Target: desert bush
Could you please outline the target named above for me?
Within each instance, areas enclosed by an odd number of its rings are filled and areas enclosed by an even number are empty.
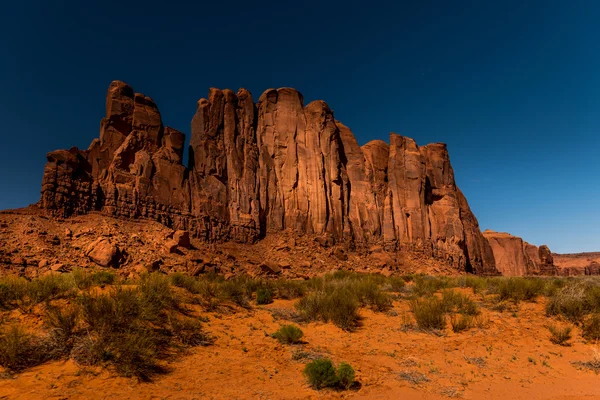
[[[170,320],[171,328],[171,334],[177,339],[179,343],[185,346],[191,346],[208,345],[212,343],[212,340],[203,330],[201,322],[197,319],[191,318],[179,318],[171,316]]]
[[[219,284],[207,279],[197,280],[196,288],[198,297],[197,298],[197,302],[203,306],[206,310],[211,311],[215,310],[220,303],[222,297],[220,294]]]
[[[303,372],[312,387],[318,390],[327,387],[343,389],[349,389],[354,382],[355,376],[355,370],[348,364],[343,362],[338,366],[337,371],[331,360],[324,358],[319,358],[307,364]]]
[[[312,387],[318,390],[322,388],[330,387],[334,387],[338,385],[339,381],[334,364],[329,359],[324,358],[313,361],[307,364],[303,372]]]
[[[245,282],[238,280],[232,280],[223,282],[219,286],[219,295],[225,299],[232,301],[240,306],[244,307],[248,307],[249,301],[252,294],[252,290],[248,288]]]
[[[286,299],[292,299],[299,298],[305,295],[306,291],[305,285],[302,281],[286,280],[282,280],[277,282],[277,294],[279,298]]]
[[[521,301],[535,301],[536,298],[544,293],[545,283],[542,279],[536,278],[528,278],[516,277],[504,278],[494,278],[489,280],[488,289],[488,293],[496,294],[498,302],[507,301],[511,301],[517,304]]]
[[[260,305],[269,304],[273,302],[273,296],[272,291],[268,288],[259,288],[256,292],[256,303]]]
[[[401,277],[391,277],[387,279],[387,283],[389,286],[389,291],[399,293],[403,291],[406,286],[406,284],[405,280]]]
[[[368,277],[360,280],[356,280],[345,285],[349,292],[353,294],[362,306],[368,306],[376,311],[385,311],[392,307],[392,301],[389,295],[383,292],[373,277]]]
[[[102,350],[102,358],[115,368],[116,372],[125,377],[135,377],[143,381],[150,381],[153,375],[165,372],[165,370],[158,362],[162,348],[162,340],[154,330],[140,327],[116,334],[112,337],[110,342],[104,342],[105,346]]]
[[[439,299],[435,297],[431,297],[433,298],[413,300],[410,306],[415,318],[418,327],[423,330],[443,330],[446,325],[445,312],[446,314],[444,303]]]
[[[338,365],[337,371],[338,383],[341,388],[345,389],[349,389],[352,385],[355,379],[355,372],[351,365],[347,363],[343,362]]]
[[[177,309],[179,304],[172,290],[169,282],[169,278],[165,275],[157,273],[153,273],[142,276],[138,289],[135,294],[139,294],[137,297],[139,301],[141,310],[145,315],[142,317],[147,320],[154,321],[160,317],[164,316],[163,311],[171,309]]]
[[[450,320],[453,332],[458,333],[470,329],[473,325],[473,317],[469,315],[453,315]]]
[[[67,274],[51,274],[34,279],[25,286],[26,305],[30,306],[62,297],[67,297],[73,295],[75,287],[73,282]]]
[[[321,320],[325,322],[331,322],[343,329],[350,330],[354,328],[359,319],[358,312],[358,304],[351,292],[344,288],[336,288],[328,293],[321,291],[314,292],[301,299],[296,303],[296,307],[304,319],[309,320]]]
[[[582,329],[582,335],[586,340],[593,341],[600,341],[600,314],[594,314],[588,318],[583,322]]]
[[[572,336],[571,334],[572,328],[569,326],[562,327],[562,328],[555,325],[550,325],[546,328],[550,331],[550,342],[563,346],[567,346],[569,345],[568,341],[570,340]]]
[[[546,314],[549,316],[553,316],[560,315],[564,317],[568,320],[574,323],[581,323],[585,315],[593,311],[593,306],[589,303],[589,299],[585,285],[579,282],[568,285],[556,291],[554,295],[550,297],[546,305]]]
[[[452,287],[457,282],[453,282],[451,278],[447,277],[437,277],[433,276],[417,275],[414,280],[414,284],[412,288],[413,293],[417,296],[430,296],[434,293],[442,289]]]
[[[56,351],[63,352],[69,351],[72,344],[71,342],[77,326],[79,315],[79,307],[76,305],[62,309],[51,306],[47,307],[44,317],[44,322],[50,331],[50,335],[54,340],[56,348]]]
[[[442,290],[442,301],[444,308],[446,312],[458,312],[462,314],[471,315],[477,315],[479,312],[479,307],[466,295],[457,291],[453,290]]]
[[[199,289],[198,280],[191,276],[184,274],[180,272],[177,272],[169,275],[170,283],[174,286],[182,288],[193,294],[199,294]]]
[[[163,371],[159,361],[171,353],[175,345],[190,346],[209,344],[210,340],[202,331],[200,321],[185,317],[181,318],[176,315],[180,308],[166,277],[155,273],[143,276],[138,288],[116,286],[107,294],[83,294],[79,300],[82,321],[86,326],[86,334],[75,338],[72,352],[74,359],[80,363],[88,365],[111,365],[120,375],[136,377],[141,380],[148,380],[155,374]]]
[[[116,276],[114,273],[107,271],[99,271],[92,273],[91,278],[92,282],[97,285],[110,285],[116,282]]]
[[[18,372],[30,367],[41,364],[49,359],[51,353],[49,348],[49,344],[41,338],[29,334],[19,325],[12,325],[4,328],[0,334],[0,366],[4,367],[8,372]]]
[[[479,276],[468,275],[461,279],[461,286],[467,287],[472,289],[475,294],[481,293],[485,289],[487,288],[488,284],[487,279]]]
[[[299,343],[302,337],[303,337],[303,333],[301,329],[296,326],[292,325],[282,325],[279,330],[275,332],[272,336],[277,339],[280,343],[287,344],[294,344]]]
[[[22,302],[24,297],[25,297],[28,281],[23,278],[12,276],[5,276],[0,281],[0,307],[4,309],[9,309],[16,308]]]
[[[143,312],[139,291],[135,289],[116,287],[108,294],[95,295],[85,294],[80,297],[79,301],[82,319],[88,326],[90,330],[97,332],[101,335],[107,335],[111,333],[126,330],[134,324],[144,316],[153,319],[157,318],[149,312]]]

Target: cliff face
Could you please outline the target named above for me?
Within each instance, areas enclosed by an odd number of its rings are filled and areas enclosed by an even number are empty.
[[[524,241],[519,237],[514,236],[507,233],[486,230],[483,234],[490,244],[493,251],[496,263],[496,269],[506,276],[545,275],[556,275],[559,273],[557,268],[554,264],[553,256],[547,246],[543,245],[539,247],[535,246]]]
[[[316,101],[304,106],[302,95],[292,88],[268,89],[255,104],[249,92],[211,89],[208,98],[200,100],[192,124],[188,167],[183,166],[184,134],[162,124],[160,113],[154,102],[122,82],[115,81],[109,87],[106,106],[107,112],[101,124],[100,138],[93,141],[88,150],[60,150],[49,153],[43,179],[40,206],[61,217],[96,211],[119,217],[153,219],[175,229],[186,229],[205,241],[236,241],[248,244],[272,233],[290,229],[297,234],[324,235],[349,246],[364,247],[377,243],[391,251],[409,250],[444,259],[459,269],[481,274],[497,274],[492,249],[482,234],[465,198],[456,185],[446,146],[442,143],[419,146],[410,138],[391,133],[390,144],[373,140],[360,148],[351,130],[335,119],[327,103]]]

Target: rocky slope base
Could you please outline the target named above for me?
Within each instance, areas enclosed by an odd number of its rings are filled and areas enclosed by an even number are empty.
[[[315,235],[298,236],[288,229],[251,245],[233,242],[211,243],[186,235],[186,231],[174,231],[157,222],[143,219],[114,218],[98,211],[65,219],[48,217],[43,209],[33,206],[25,209],[0,212],[0,272],[34,278],[41,275],[71,271],[77,268],[113,268],[120,276],[133,278],[148,271],[181,272],[194,276],[211,272],[222,274],[227,278],[234,275],[245,274],[256,276],[303,279],[329,271],[340,269],[364,272],[380,273],[384,275],[415,273],[452,275],[459,273],[453,266],[441,260],[418,253],[387,252],[380,246],[375,245],[361,251],[349,251],[342,245]]]

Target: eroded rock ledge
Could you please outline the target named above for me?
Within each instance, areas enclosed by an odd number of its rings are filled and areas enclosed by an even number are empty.
[[[65,217],[97,211],[117,217],[153,219],[171,228],[189,230],[193,236],[209,242],[228,241],[251,243],[273,233],[291,229],[298,234],[322,235],[329,239],[358,249],[377,244],[390,251],[415,251],[446,260],[458,269],[485,275],[498,275],[493,253],[463,195],[456,185],[446,146],[440,143],[418,146],[412,139],[396,134],[390,134],[390,144],[377,140],[360,147],[350,129],[335,119],[332,111],[324,101],[315,101],[305,106],[301,94],[292,88],[268,89],[255,104],[247,89],[237,91],[211,89],[208,98],[199,100],[192,124],[188,166],[182,165],[185,134],[163,125],[158,108],[152,99],[139,93],[123,82],[115,81],[109,87],[106,104],[106,117],[102,119],[99,139],[94,139],[87,150],[59,150],[48,153],[39,205],[55,216]]]

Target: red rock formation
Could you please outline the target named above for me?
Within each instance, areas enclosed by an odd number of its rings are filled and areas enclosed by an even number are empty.
[[[326,103],[318,100],[304,106],[302,94],[291,88],[269,89],[263,93],[255,105],[249,92],[211,89],[208,98],[200,100],[192,124],[188,168],[182,165],[184,134],[162,124],[160,113],[151,98],[134,92],[128,85],[117,81],[110,85],[106,102],[107,113],[101,124],[100,139],[95,139],[87,150],[61,150],[49,153],[43,181],[40,206],[61,217],[96,211],[119,217],[153,219],[175,229],[183,229],[206,241],[232,240],[244,243],[251,243],[273,232],[292,230],[297,234],[312,234],[356,248],[380,244],[388,251],[413,251],[444,259],[457,268],[481,274],[497,274],[492,249],[483,236],[466,200],[456,185],[446,146],[442,144],[419,146],[410,138],[391,133],[390,145],[376,140],[360,147],[349,128],[334,119],[333,113]]]
[[[600,253],[596,252],[591,252],[589,253],[561,254],[551,254],[556,265],[558,267],[559,275],[567,276],[580,275],[600,275]]]
[[[548,247],[544,245],[537,247],[524,241],[519,237],[514,236],[507,233],[486,230],[483,234],[491,246],[493,251],[496,263],[496,267],[503,275],[508,276],[543,275],[558,275],[558,270],[554,264],[552,255]]]

